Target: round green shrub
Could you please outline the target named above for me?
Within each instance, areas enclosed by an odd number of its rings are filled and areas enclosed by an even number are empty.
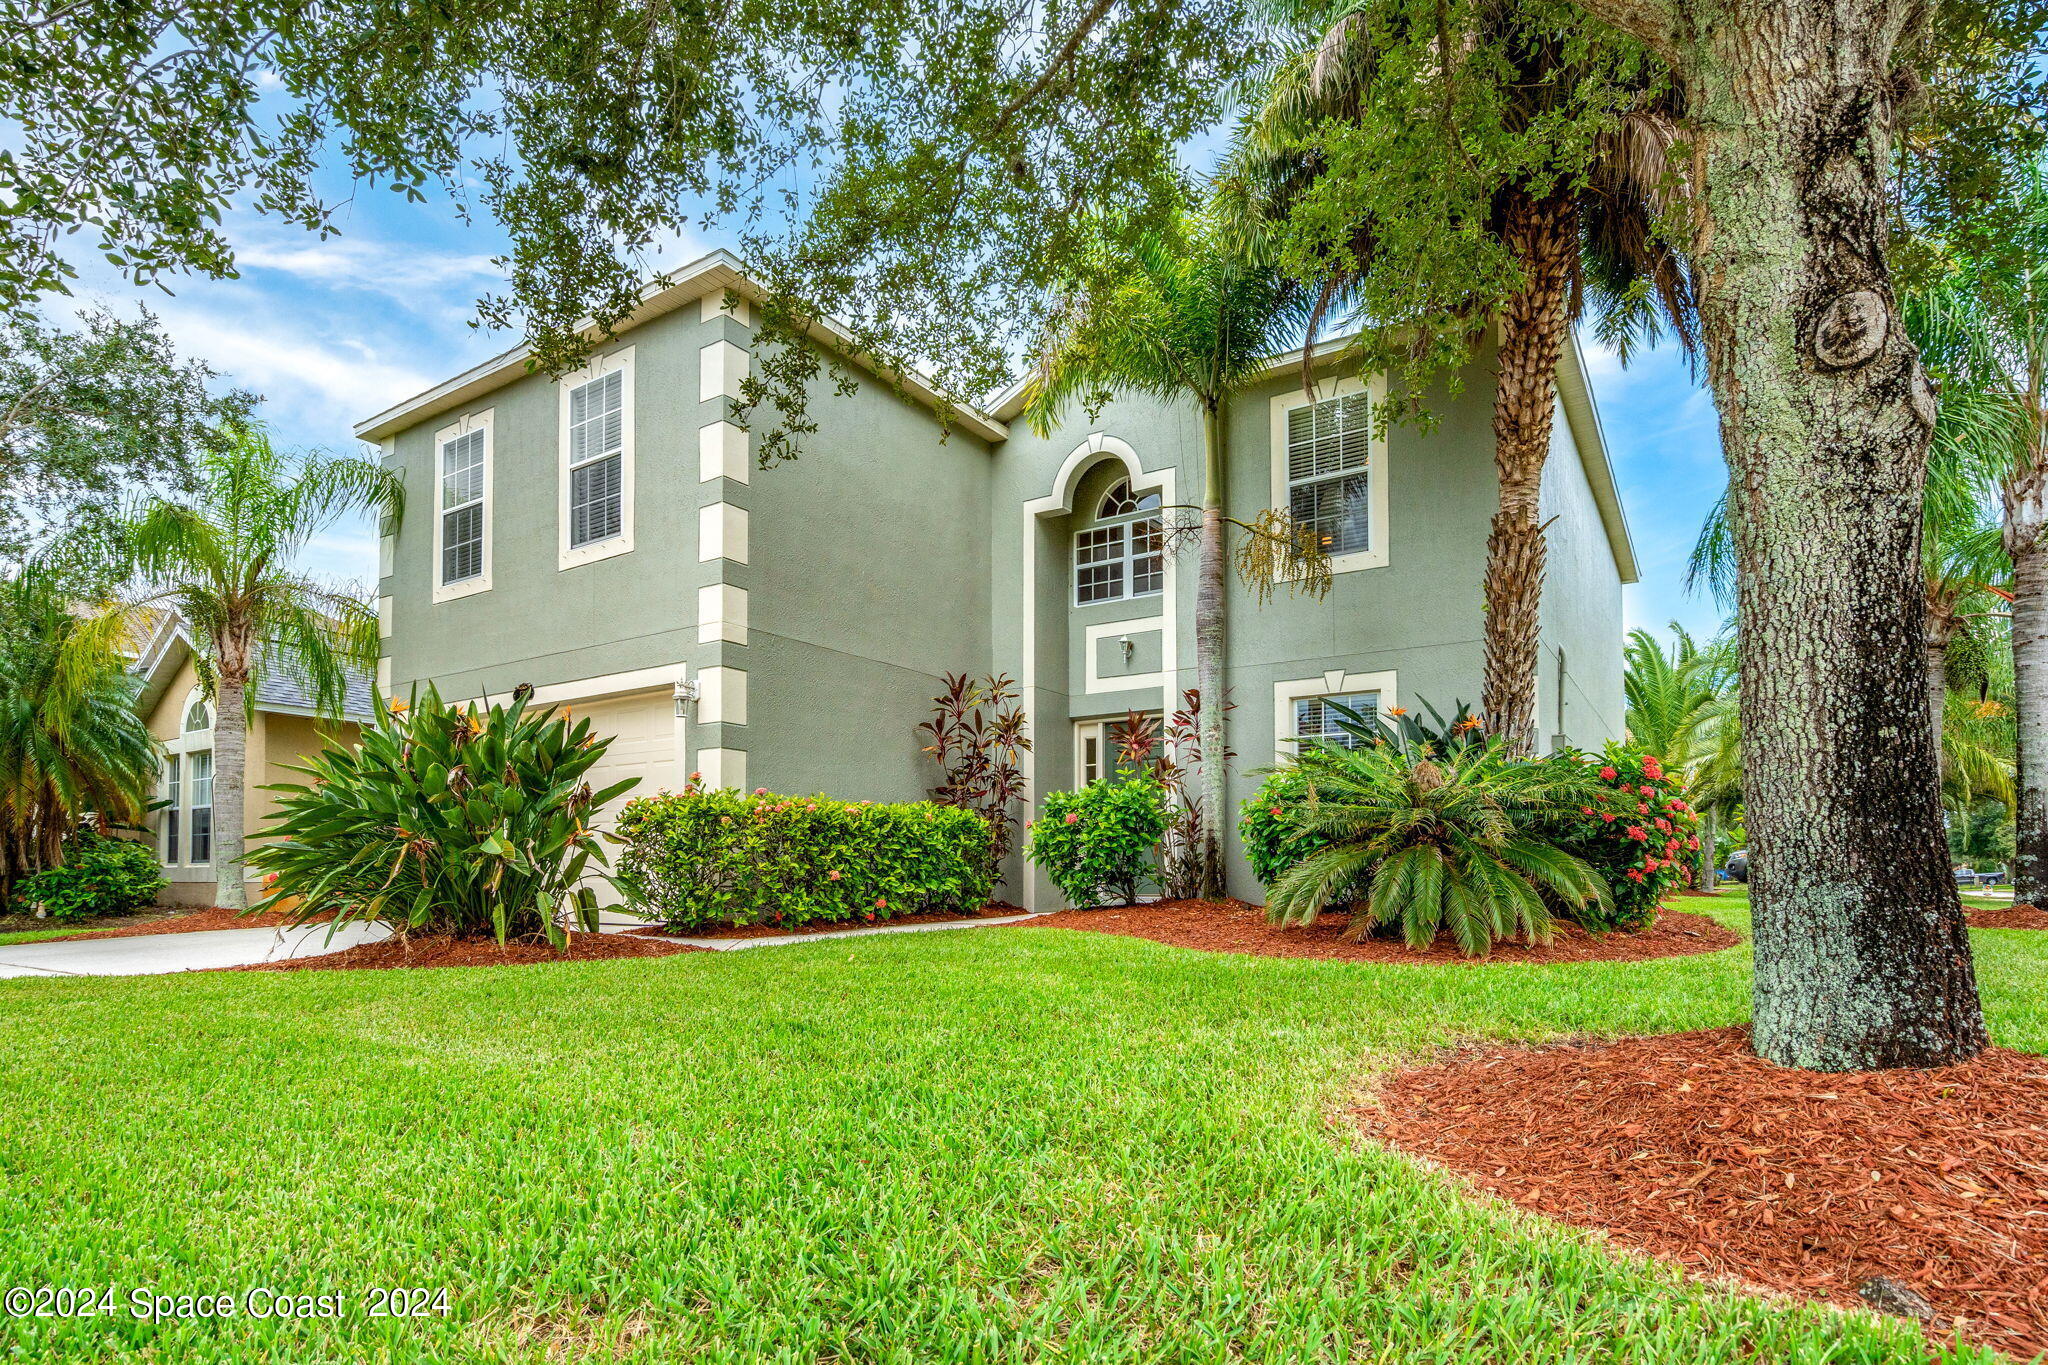
[[[131,913],[151,905],[167,885],[152,847],[137,841],[111,838],[83,829],[65,842],[63,864],[34,873],[19,884],[16,894],[23,904],[56,920],[72,920]]]
[[[1310,855],[1331,844],[1331,838],[1299,828],[1298,814],[1308,801],[1309,781],[1301,767],[1292,764],[1272,771],[1255,794],[1241,805],[1240,836],[1255,878],[1269,891],[1288,870]]]
[[[1045,870],[1073,906],[1081,909],[1109,903],[1132,903],[1146,884],[1157,885],[1157,852],[1171,820],[1166,789],[1153,772],[1124,770],[1111,778],[1100,779],[1078,790],[1049,793],[1031,830],[1026,856]]]
[[[675,931],[723,925],[773,924],[791,928],[811,923],[880,921],[906,914],[979,911],[994,888],[990,823],[970,810],[928,802],[889,804],[777,795],[760,788],[751,796],[729,789],[702,791],[694,787],[631,801],[621,814],[618,831],[625,844],[620,874],[650,913]]]

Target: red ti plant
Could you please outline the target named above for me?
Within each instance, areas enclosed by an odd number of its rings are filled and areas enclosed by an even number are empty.
[[[918,732],[929,739],[922,751],[932,756],[944,777],[930,792],[934,801],[974,812],[989,823],[991,871],[1000,878],[1002,864],[1015,845],[1016,816],[1012,808],[1022,796],[1024,787],[1020,757],[1031,748],[1016,685],[1006,674],[975,680],[964,674],[944,676],[945,691],[933,699],[933,718],[919,725]]]
[[[1193,899],[1201,893],[1204,828],[1199,793],[1203,760],[1200,735],[1201,699],[1198,689],[1183,692],[1181,707],[1162,723],[1159,717],[1133,710],[1114,730],[1122,763],[1150,765],[1168,793],[1172,815],[1161,849],[1160,887],[1166,899]],[[1224,762],[1235,756],[1227,749]]]

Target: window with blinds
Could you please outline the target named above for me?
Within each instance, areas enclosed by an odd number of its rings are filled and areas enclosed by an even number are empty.
[[[1298,523],[1313,528],[1325,553],[1334,556],[1369,551],[1372,537],[1368,496],[1371,443],[1369,399],[1363,393],[1345,395],[1290,409],[1287,414],[1287,485],[1290,516]]]
[[[624,371],[615,369],[572,390],[569,397],[569,547],[578,548],[620,536],[623,532],[624,422],[623,399]]]
[[[441,444],[442,584],[452,584],[480,577],[483,571],[485,472],[485,432],[479,428]]]
[[[189,829],[188,862],[194,864],[208,863],[211,858],[213,823],[213,756],[211,752],[199,752],[188,756],[190,784],[188,813]]]
[[[180,821],[181,811],[180,756],[172,753],[164,759],[164,786],[165,804],[163,808],[162,824],[164,841],[162,861],[167,865],[175,865],[180,861],[181,842]]]
[[[1357,736],[1341,728],[1339,722],[1345,719],[1329,705],[1338,702],[1370,720],[1377,716],[1378,693],[1350,693],[1297,699],[1295,703],[1295,733],[1299,740],[1314,740],[1347,748],[1356,748],[1365,742]]]

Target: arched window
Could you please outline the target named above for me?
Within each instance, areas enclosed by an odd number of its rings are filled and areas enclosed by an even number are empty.
[[[204,698],[195,695],[190,702],[186,711],[182,728],[186,733],[208,730],[212,725],[212,712]]]
[[[1076,534],[1074,556],[1075,603],[1080,606],[1158,594],[1164,589],[1164,546],[1160,496],[1157,490],[1134,496],[1128,478],[1113,486],[1100,503],[1097,520],[1104,523]],[[1112,518],[1136,518],[1132,520],[1108,520]]]
[[[1134,496],[1128,480],[1118,482],[1105,496],[1098,512],[1098,518],[1102,520],[1144,512],[1155,512],[1161,509],[1161,499],[1158,491],[1152,491],[1140,496]]]

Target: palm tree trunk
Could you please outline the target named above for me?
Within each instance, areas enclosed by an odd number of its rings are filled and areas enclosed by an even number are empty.
[[[1224,884],[1219,832],[1224,826],[1226,749],[1225,734],[1225,556],[1223,508],[1227,409],[1220,398],[1203,402],[1204,472],[1198,592],[1195,624],[1197,685],[1200,702],[1202,845],[1199,851],[1200,895],[1207,900],[1222,897]]]
[[[1570,197],[1559,195],[1538,201],[1519,189],[1511,192],[1502,236],[1524,272],[1524,282],[1503,309],[1493,421],[1499,499],[1490,532],[1484,584],[1485,609],[1482,714],[1489,732],[1520,754],[1533,750],[1536,732],[1535,693],[1540,651],[1540,611],[1547,550],[1541,516],[1541,477],[1550,447],[1555,403],[1555,373],[1568,327],[1568,295],[1573,255],[1577,248],[1575,212]]]
[[[1930,611],[1929,623],[1924,637],[1923,648],[1930,730],[1938,773],[1942,764],[1947,683],[1946,652],[1954,627],[1953,622]]]
[[[1715,874],[1718,834],[1718,820],[1715,811],[1711,808],[1701,811],[1700,846],[1697,859],[1696,891],[1705,895],[1719,895]]]
[[[212,853],[217,885],[216,905],[237,911],[246,907],[245,873],[243,869],[247,718],[245,708],[246,674],[224,666],[217,675],[215,704],[212,816]]]
[[[2036,527],[2033,534],[2007,537],[2014,569],[2011,633],[2015,681],[2015,718],[2016,724],[2014,902],[2048,905],[2048,548]]]

